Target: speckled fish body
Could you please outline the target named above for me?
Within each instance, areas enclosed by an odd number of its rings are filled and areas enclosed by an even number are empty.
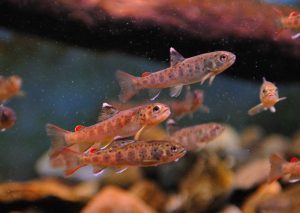
[[[110,148],[96,152],[93,154],[87,154],[81,157],[80,160],[83,164],[92,164],[104,166],[156,166],[165,163],[171,162],[176,160],[183,156],[185,149],[179,144],[174,142],[164,141],[136,141],[138,142],[131,143],[122,147],[114,148]]]
[[[67,131],[60,128],[54,125],[50,124],[47,125],[47,133],[51,140],[52,144],[52,149],[49,156],[54,156],[58,154],[64,148],[71,145],[76,144],[93,144],[95,143],[105,145],[109,144],[114,138],[118,136],[122,137],[126,137],[135,135],[139,130],[145,126],[156,125],[167,119],[170,114],[170,110],[168,106],[160,103],[153,103],[145,105],[136,107],[122,111],[117,113],[111,117],[96,124],[88,127],[82,128],[81,130],[74,132]]]
[[[87,153],[76,156],[76,153],[66,150],[62,152],[62,154],[66,162],[67,167],[65,171],[65,175],[70,175],[83,166],[89,165],[93,166],[95,174],[100,172],[107,167],[124,168],[131,166],[137,166],[141,167],[152,166],[156,166],[167,163],[175,161],[184,156],[186,152],[182,145],[175,142],[167,141],[137,141],[129,140],[123,144],[111,145],[104,149],[100,149],[92,153]]]
[[[0,104],[11,98],[16,95],[21,94],[21,90],[22,80],[19,76],[13,75],[12,76],[5,78],[1,76],[0,77]]]
[[[197,150],[204,147],[207,143],[214,139],[221,134],[224,130],[224,129],[223,125],[216,123],[205,123],[207,124],[202,124],[189,127],[183,128],[173,133],[170,137],[170,139],[175,141],[183,145],[185,149],[189,151],[192,150]]]
[[[234,63],[236,58],[234,54],[226,51],[219,51],[207,53],[185,59],[174,49],[170,48],[171,62],[171,66],[163,70],[151,73],[148,72],[141,77],[135,77],[122,71],[117,71],[116,76],[121,88],[121,92],[119,97],[122,102],[126,102],[140,90],[145,89],[154,89],[171,88],[171,96],[175,97],[179,95],[183,85],[187,85],[199,82],[204,83],[205,80],[209,79],[210,84],[211,84],[216,75],[222,72],[228,68]],[[156,93],[154,98],[158,96],[159,92]]]

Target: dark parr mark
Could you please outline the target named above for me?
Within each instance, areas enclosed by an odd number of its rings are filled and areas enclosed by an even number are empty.
[[[143,148],[139,151],[139,157],[142,162],[146,157],[146,150],[147,149]]]
[[[107,162],[108,161],[110,160],[110,155],[106,154],[103,156],[103,160]]]
[[[151,79],[151,84],[155,84],[156,82],[154,78]]]
[[[164,77],[162,73],[159,75],[159,79],[161,83],[164,82]]]
[[[98,160],[98,158],[99,157],[96,156],[92,157],[92,161],[95,162],[99,161]]]
[[[151,153],[152,158],[156,160],[160,160],[162,153],[157,147],[153,147],[155,148],[152,148]]]
[[[128,161],[130,162],[134,162],[135,160],[135,155],[134,151],[129,151],[127,155]]]
[[[122,153],[121,152],[117,152],[115,156],[116,161],[118,162],[122,161],[123,157]]]

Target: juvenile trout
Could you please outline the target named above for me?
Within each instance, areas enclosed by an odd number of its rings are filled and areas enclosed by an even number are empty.
[[[162,122],[169,117],[170,113],[169,107],[163,104],[159,103],[152,103],[141,106],[136,107],[122,111],[115,111],[114,114],[109,114],[109,117],[101,115],[106,118],[105,119],[94,125],[87,127],[80,126],[75,132],[67,131],[56,126],[52,124],[47,124],[46,129],[47,133],[51,140],[52,144],[50,152],[50,158],[56,157],[64,148],[74,145],[80,146],[81,145],[88,145],[88,147],[94,144],[98,144],[103,147],[111,142],[116,136],[123,137],[127,137],[132,136],[136,134],[140,131],[147,126],[156,125]],[[81,147],[76,150],[81,150]]]
[[[199,149],[203,148],[206,144],[214,139],[218,136],[224,131],[224,127],[220,124],[216,123],[205,123],[207,124],[202,124],[184,128],[180,129],[176,131],[170,136],[170,140],[174,141],[183,145],[184,148],[188,151],[196,150]]]
[[[143,73],[141,77],[136,77],[122,71],[116,71],[116,77],[121,88],[121,92],[119,96],[121,102],[125,102],[138,93],[139,90],[146,89],[150,89],[151,100],[153,100],[160,94],[160,89],[167,88],[171,88],[170,93],[171,97],[177,97],[181,92],[183,86],[193,84],[199,82],[202,84],[209,78],[209,84],[211,84],[216,76],[217,75],[225,70],[235,62],[236,56],[232,53],[225,51],[217,51],[203,54],[186,59],[173,48],[170,48],[170,59],[171,65],[170,67],[153,73],[147,72]]]
[[[185,99],[180,101],[179,100],[173,101],[169,103],[170,109],[171,109],[172,117],[179,119],[180,119],[187,115],[191,115],[189,116],[192,117],[193,113],[197,111],[197,110],[201,110],[207,113],[209,112],[209,108],[203,104],[204,100],[204,95],[202,90],[196,90],[192,91],[188,90],[186,94]]]
[[[186,151],[181,144],[175,142],[167,141],[145,141],[125,140],[125,141],[121,139],[113,142],[105,149],[99,149],[92,153],[82,153],[84,154],[77,153],[68,149],[63,149],[62,156],[65,161],[65,165],[66,165],[64,173],[67,176],[71,175],[80,168],[87,165],[91,165],[93,168],[93,173],[97,175],[103,172],[105,168],[109,167],[113,167],[121,172],[125,170],[130,166],[137,166],[142,167],[155,166],[176,161],[185,155]]]
[[[283,97],[279,98],[278,90],[276,86],[272,83],[263,78],[263,84],[261,85],[260,92],[260,99],[261,103],[255,106],[248,111],[248,114],[252,116],[263,111],[269,109],[272,113],[276,112],[276,110],[274,106],[276,103],[285,99],[287,98],[285,97]]]
[[[299,181],[300,179],[300,163],[299,159],[293,157],[290,163],[277,154],[272,154],[270,158],[271,170],[270,169],[269,182],[270,182],[274,181],[282,177],[286,177],[288,181],[292,182]]]

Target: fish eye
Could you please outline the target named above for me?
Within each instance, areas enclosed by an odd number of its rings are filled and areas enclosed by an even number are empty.
[[[173,146],[169,149],[171,149],[171,152],[176,152],[177,151],[177,147],[175,146]]]
[[[156,106],[153,107],[153,112],[159,112],[160,108],[160,107],[156,105]]]
[[[221,62],[225,62],[227,59],[227,55],[223,54],[221,55],[220,55],[219,59]]]

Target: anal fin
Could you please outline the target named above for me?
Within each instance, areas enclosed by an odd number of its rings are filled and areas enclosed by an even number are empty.
[[[115,173],[120,174],[127,170],[129,168],[127,167],[115,167],[114,169]]]
[[[99,175],[103,174],[104,170],[105,172],[105,167],[99,166],[94,165],[93,168],[93,173],[95,176],[99,176]]]
[[[161,91],[161,89],[157,88],[151,88],[153,89],[149,89],[149,92],[150,100],[153,101],[158,97]]]
[[[183,86],[184,85],[178,85],[176,86],[171,88],[170,91],[170,96],[173,97],[178,97],[180,94],[182,90]]]
[[[300,33],[298,33],[293,35],[290,37],[294,40],[300,37]]]

